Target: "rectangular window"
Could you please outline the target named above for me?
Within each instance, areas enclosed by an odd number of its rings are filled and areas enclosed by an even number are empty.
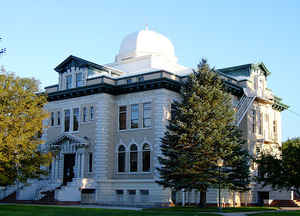
[[[116,194],[119,195],[123,195],[124,193],[124,191],[122,190],[116,190]]]
[[[263,116],[261,112],[259,112],[258,115],[259,129],[259,134],[262,135],[263,133]]]
[[[90,108],[90,120],[93,120],[94,118],[94,108],[92,105]]]
[[[143,82],[144,81],[144,77],[142,76],[138,78],[139,83],[140,82]]]
[[[138,122],[139,124],[139,106],[138,104],[134,104],[132,105],[131,106],[131,128],[137,128],[139,127]]]
[[[93,153],[89,153],[89,172],[92,172],[93,170]]]
[[[79,125],[79,108],[74,108],[73,111],[73,131],[78,131]]]
[[[88,77],[91,77],[95,75],[95,74],[94,70],[93,70],[89,68],[88,71]]]
[[[76,87],[80,87],[83,86],[83,74],[81,71],[80,73],[76,73]]]
[[[267,138],[271,138],[271,132],[270,127],[269,116],[266,112],[265,116],[266,122],[266,129],[267,131],[265,135],[269,137]]]
[[[86,122],[87,120],[87,109],[85,106],[83,109],[83,122]]]
[[[128,190],[128,194],[131,195],[136,195],[136,190]]]
[[[256,132],[256,110],[252,110],[252,131],[254,135]]]
[[[59,110],[57,113],[57,125],[60,125],[61,123],[61,114]]]
[[[140,190],[140,194],[143,195],[149,195],[149,190]]]
[[[132,79],[127,79],[127,84],[131,84],[132,83]]]
[[[64,130],[65,132],[69,132],[70,128],[70,110],[65,110],[64,113]]]
[[[66,78],[66,89],[68,89],[72,88],[72,75],[67,75]]]
[[[152,106],[151,102],[147,102],[149,103],[144,103],[143,106],[143,127],[146,128],[151,127],[152,125],[152,117],[151,119],[152,111]]]
[[[121,130],[125,130],[126,128],[126,123],[127,107],[125,106],[120,106],[119,109],[119,129]]]
[[[51,112],[51,126],[54,126],[54,112]]]
[[[273,122],[273,132],[275,141],[279,140],[278,139],[277,128],[277,122],[275,119]]]

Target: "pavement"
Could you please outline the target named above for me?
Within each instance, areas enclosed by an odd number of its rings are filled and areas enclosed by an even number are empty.
[[[274,212],[278,212],[293,211],[300,210],[300,208],[298,207],[282,207],[278,210],[270,211],[260,211],[244,212],[229,213],[225,213],[215,212],[218,214],[225,216],[245,216],[253,214],[264,213]]]

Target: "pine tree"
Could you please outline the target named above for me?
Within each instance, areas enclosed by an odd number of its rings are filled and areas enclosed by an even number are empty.
[[[175,101],[172,106],[172,117],[167,128],[165,135],[162,139],[161,149],[163,156],[158,158],[162,166],[158,169],[161,176],[161,180],[157,181],[161,186],[177,191],[181,189],[191,190],[196,189],[200,191],[202,204],[204,207],[206,200],[206,192],[209,187],[216,187],[219,181],[218,174],[217,160],[223,158],[226,171],[222,172],[222,180],[223,186],[228,185],[229,189],[246,189],[246,185],[248,185],[249,167],[247,160],[249,159],[247,151],[242,151],[242,146],[243,142],[237,128],[234,125],[234,112],[232,108],[231,95],[226,92],[222,81],[214,70],[209,67],[205,59],[198,66],[198,70],[193,72],[187,79],[183,85],[180,93],[182,97],[182,101]],[[242,170],[241,174],[237,173]]]
[[[0,185],[3,186],[13,184],[17,181],[25,182],[29,178],[37,177],[41,174],[46,174],[40,169],[40,165],[48,164],[50,160],[51,155],[42,153],[38,150],[38,146],[42,143],[40,136],[42,132],[42,120],[48,116],[47,112],[43,110],[43,107],[47,101],[46,100],[46,96],[42,94],[38,94],[38,82],[33,79],[16,77],[11,74],[0,74]]]

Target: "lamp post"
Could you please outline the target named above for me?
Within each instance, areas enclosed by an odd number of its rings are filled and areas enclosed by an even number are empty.
[[[218,181],[219,185],[218,198],[218,206],[220,212],[222,208],[221,205],[221,168],[223,165],[223,161],[224,163],[223,159],[219,158],[217,161],[217,165],[219,170],[219,176]]]

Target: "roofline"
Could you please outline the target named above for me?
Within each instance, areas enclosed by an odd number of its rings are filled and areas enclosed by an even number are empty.
[[[89,66],[93,67],[100,70],[104,70],[106,71],[110,70],[118,74],[119,75],[123,74],[122,73],[122,71],[106,66],[100,65],[90,61],[84,59],[73,55],[71,55],[68,57],[62,62],[57,66],[53,69],[59,73],[63,72],[59,69],[59,68],[63,66],[65,63],[71,59],[73,59],[84,62]]]

